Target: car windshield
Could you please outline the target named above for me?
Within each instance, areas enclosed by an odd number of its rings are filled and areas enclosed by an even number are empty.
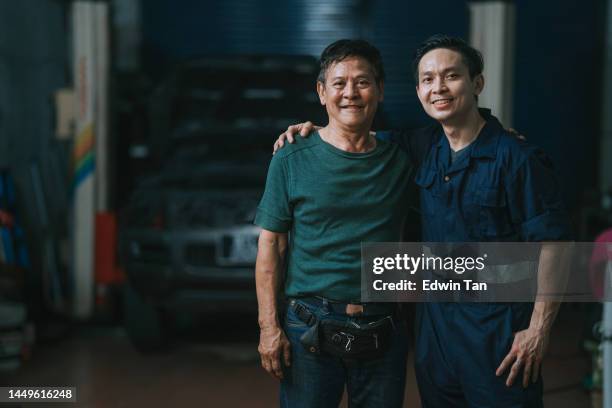
[[[192,136],[198,132],[204,135],[225,134],[241,134],[252,132],[263,134],[270,132],[276,133],[291,124],[298,123],[306,118],[320,122],[326,118],[324,109],[319,103],[315,88],[315,77],[310,73],[254,71],[226,71],[220,77],[219,72],[209,72],[201,69],[182,76],[179,82],[176,100],[172,109],[171,117],[172,139],[179,139]]]
[[[161,171],[146,183],[155,186],[195,189],[213,187],[218,188],[263,187],[273,145],[280,132],[288,126],[308,119],[323,125],[326,120],[325,109],[320,105],[315,89],[316,74],[318,69],[315,59],[286,58],[276,57],[263,59],[207,60],[197,61],[181,69],[166,86],[172,96],[168,109],[159,113],[168,115],[167,130],[162,157]]]

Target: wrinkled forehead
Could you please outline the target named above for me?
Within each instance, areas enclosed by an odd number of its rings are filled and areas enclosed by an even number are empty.
[[[369,61],[362,57],[358,56],[347,56],[341,60],[335,61],[329,65],[325,71],[325,78],[332,78],[338,76],[345,76],[349,75],[354,76],[369,76],[375,79],[376,75],[373,65]]]

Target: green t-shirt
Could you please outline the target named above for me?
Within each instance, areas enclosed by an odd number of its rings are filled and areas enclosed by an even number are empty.
[[[307,138],[297,137],[295,144],[287,144],[275,154],[269,167],[265,191],[257,210],[255,224],[269,231],[290,233],[285,294],[290,297],[311,296],[316,295],[339,301],[360,301],[361,256],[361,242],[394,242],[399,240],[406,211],[413,167],[408,157],[397,145],[378,139],[376,148],[366,153],[353,153],[343,151],[322,140],[316,131]]]

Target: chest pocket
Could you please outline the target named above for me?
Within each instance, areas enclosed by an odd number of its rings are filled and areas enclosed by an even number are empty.
[[[435,213],[435,198],[437,195],[435,183],[437,173],[433,170],[421,168],[418,172],[415,178],[415,184],[420,188],[421,210],[422,214],[428,216],[433,216]]]
[[[476,228],[471,230],[477,235],[475,238],[483,238],[487,240],[498,238],[507,238],[512,234],[514,230],[509,213],[505,194],[503,188],[485,188],[479,190],[475,198],[476,211],[472,212],[478,219],[473,221]]]

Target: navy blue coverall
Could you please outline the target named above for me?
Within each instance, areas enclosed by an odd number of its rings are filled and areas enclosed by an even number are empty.
[[[449,143],[439,125],[418,135],[408,132],[395,132],[381,136],[399,143],[420,165],[415,180],[420,189],[423,242],[509,242],[566,240],[570,238],[568,219],[550,160],[541,150],[505,131],[496,118],[485,114],[486,123],[478,137],[452,165]],[[542,407],[542,378],[523,389],[521,376],[508,388],[505,384],[508,372],[497,378],[495,371],[512,347],[513,333],[528,328],[533,307],[532,303],[422,303],[417,306],[417,337],[415,367],[423,408],[479,407]]]

